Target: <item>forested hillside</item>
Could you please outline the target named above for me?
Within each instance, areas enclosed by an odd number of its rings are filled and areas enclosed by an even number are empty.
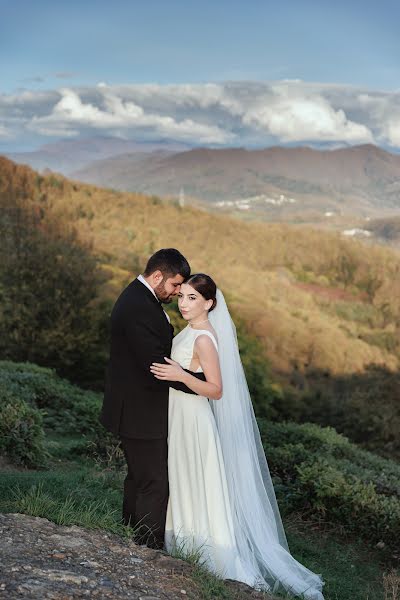
[[[239,327],[257,347],[254,356],[261,357],[272,373],[273,387],[271,406],[263,412],[302,420],[306,418],[333,425],[349,435],[355,433],[352,418],[345,427],[341,416],[350,402],[366,407],[357,418],[361,428],[367,427],[380,441],[369,440],[373,447],[381,446],[390,453],[397,444],[394,427],[400,422],[397,398],[400,351],[400,259],[388,249],[370,246],[332,233],[280,225],[250,224],[169,203],[158,198],[118,192],[75,183],[55,175],[42,176],[2,158],[0,170],[3,244],[3,283],[11,276],[13,297],[3,288],[4,296],[18,308],[22,303],[21,289],[37,298],[35,315],[20,310],[20,325],[13,323],[13,334],[2,335],[3,357],[20,360],[29,359],[51,367],[63,364],[61,373],[90,386],[90,379],[100,386],[106,353],[106,325],[108,308],[124,285],[141,271],[149,255],[159,247],[176,246],[188,257],[193,271],[205,271],[211,274],[225,293]],[[27,228],[27,240],[21,239],[21,217],[32,223],[33,239]],[[49,312],[49,297],[61,299],[54,314]],[[249,360],[249,367],[256,371],[261,371],[256,361]],[[371,396],[371,377],[378,395]],[[382,409],[376,418],[375,409],[378,402]],[[62,272],[68,268],[68,279]]]

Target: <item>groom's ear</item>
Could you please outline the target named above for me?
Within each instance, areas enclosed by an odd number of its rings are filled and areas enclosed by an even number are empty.
[[[163,280],[163,275],[161,271],[159,270],[157,270],[152,273],[153,281],[158,284],[159,283]]]

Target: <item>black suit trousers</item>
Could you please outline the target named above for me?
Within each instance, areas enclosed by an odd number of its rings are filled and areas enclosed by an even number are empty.
[[[128,471],[124,484],[123,517],[125,525],[129,525],[135,529],[135,541],[156,548],[163,548],[164,540],[166,514],[169,492],[168,484],[167,445],[167,439],[134,439],[122,437],[121,441],[128,467]]]

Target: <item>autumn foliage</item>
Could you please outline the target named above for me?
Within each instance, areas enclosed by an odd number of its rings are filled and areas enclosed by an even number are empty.
[[[397,403],[390,390],[396,389],[400,358],[400,257],[392,250],[345,238],[339,234],[300,226],[245,222],[190,207],[181,208],[175,201],[84,185],[53,174],[44,176],[0,158],[0,194],[2,206],[10,216],[1,220],[3,230],[8,232],[2,243],[1,291],[2,297],[2,357],[35,361],[48,366],[62,365],[62,372],[77,381],[99,381],[105,358],[105,321],[109,309],[101,306],[100,299],[112,303],[125,285],[142,270],[149,255],[160,247],[177,246],[189,260],[193,271],[203,271],[212,275],[224,292],[236,321],[240,322],[242,350],[252,379],[257,382],[256,403],[259,414],[274,418],[306,419],[333,425],[350,436],[357,433],[357,442],[363,437],[355,422],[368,424],[380,405],[385,405],[385,418],[372,431],[371,447],[384,446],[388,452],[398,452],[393,441],[394,429],[399,426]],[[335,417],[322,407],[336,406],[337,392],[344,387],[351,391],[341,396],[340,410]],[[367,388],[372,364],[374,369],[374,397]],[[380,386],[377,374],[393,384]]]
[[[35,181],[27,169],[8,164],[3,165],[0,194],[0,298],[1,302],[0,323],[0,352],[2,357],[20,361],[29,361],[57,368],[59,372],[82,383],[93,383],[95,379],[102,380],[105,348],[105,318],[99,298],[100,285],[103,277],[88,245],[79,240],[73,226],[48,210],[46,194],[37,194]],[[8,177],[5,176],[4,166],[8,166]]]

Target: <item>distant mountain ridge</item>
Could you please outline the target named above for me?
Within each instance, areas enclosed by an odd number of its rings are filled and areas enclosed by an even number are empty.
[[[184,144],[166,140],[155,142],[138,142],[109,137],[66,140],[46,145],[34,152],[8,154],[9,158],[42,171],[47,168],[84,182],[125,191],[133,191],[153,195],[177,197],[182,189],[189,200],[204,202],[210,207],[227,212],[240,214],[254,220],[324,223],[340,230],[343,219],[350,217],[352,226],[362,227],[362,223],[353,223],[354,219],[379,218],[400,214],[400,155],[390,153],[371,144],[335,149],[315,149],[308,147],[273,147],[261,149],[227,148],[191,148]],[[325,217],[331,218],[329,225]]]
[[[162,195],[177,195],[182,187],[186,195],[208,202],[247,198],[262,195],[273,195],[297,196],[301,202],[324,203],[339,211],[342,207],[400,209],[400,155],[392,154],[373,145],[364,145],[332,150],[318,150],[307,147],[286,148],[282,147],[273,147],[260,150],[248,150],[241,148],[218,149],[200,148],[177,153],[165,153],[129,154],[98,161],[73,173],[74,177],[85,182],[123,190]]]
[[[67,175],[78,169],[84,168],[95,161],[134,152],[145,153],[163,150],[168,150],[172,152],[179,152],[189,147],[185,144],[166,141],[152,142],[139,142],[113,137],[101,136],[95,137],[61,140],[57,142],[46,144],[35,151],[7,153],[7,157],[20,164],[25,164],[37,170],[49,169]]]

